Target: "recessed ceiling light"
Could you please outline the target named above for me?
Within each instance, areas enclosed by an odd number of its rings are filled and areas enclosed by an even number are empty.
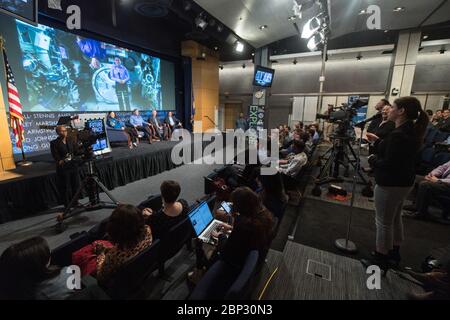
[[[384,33],[388,33],[390,31],[388,30],[384,30]]]
[[[421,38],[424,40],[428,39],[429,36],[427,35],[425,35]]]
[[[263,30],[269,27],[266,25],[262,25],[260,26],[259,27],[260,30]]]
[[[214,49],[216,51],[218,51],[219,47],[218,49],[218,46],[215,46]]]
[[[236,41],[235,46],[235,51],[239,52],[240,53],[244,51],[244,44],[239,41]]]
[[[392,10],[395,12],[400,12],[405,10],[405,7],[397,7]]]
[[[364,9],[363,9],[359,11],[359,15],[363,15],[367,13],[368,12]]]
[[[250,54],[253,56],[255,56],[255,53]]]
[[[289,21],[293,21],[297,19],[297,16],[294,15],[289,17],[288,18]]]

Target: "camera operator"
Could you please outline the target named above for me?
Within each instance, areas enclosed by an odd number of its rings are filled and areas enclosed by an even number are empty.
[[[69,204],[73,196],[80,186],[80,181],[78,169],[78,164],[72,159],[80,153],[78,146],[73,139],[68,138],[67,128],[61,125],[56,127],[57,138],[50,143],[51,152],[56,164],[57,181],[58,189],[62,198],[61,199],[65,206]]]
[[[386,273],[392,264],[397,266],[400,261],[400,246],[403,240],[402,208],[404,200],[412,189],[415,179],[415,163],[417,154],[423,142],[425,131],[429,121],[428,116],[423,110],[419,100],[413,97],[403,97],[395,100],[389,111],[388,120],[395,122],[395,129],[377,146],[377,155],[369,156],[369,164],[374,168],[376,184],[374,193],[376,220],[376,248],[370,260],[361,260],[366,267],[370,265],[378,265]]]

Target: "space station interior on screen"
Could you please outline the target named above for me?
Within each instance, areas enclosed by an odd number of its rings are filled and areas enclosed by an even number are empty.
[[[154,109],[158,110],[173,109],[174,106],[167,103],[169,97],[162,97],[166,95],[174,95],[174,85],[162,86],[161,77],[165,63],[161,63],[161,59],[142,53],[119,47],[115,45],[79,36],[46,26],[40,25],[36,27],[17,20],[13,21],[17,30],[17,39],[9,39],[8,42],[17,41],[20,49],[21,59],[14,71],[18,78],[22,77],[26,87],[26,93],[21,93],[25,112],[49,112],[54,111],[65,112],[128,111],[138,108],[147,110]],[[14,47],[10,42],[6,48]]]

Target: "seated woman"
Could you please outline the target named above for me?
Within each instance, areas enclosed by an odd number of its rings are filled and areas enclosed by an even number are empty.
[[[56,266],[52,265],[50,260],[51,256],[49,247],[45,239],[41,237],[34,237],[12,245],[4,251],[0,258],[0,299],[15,300],[59,300],[66,299],[73,295],[77,291],[67,288],[67,280],[69,275],[66,268],[62,269]]]
[[[112,111],[108,113],[106,121],[107,125],[108,126],[112,128],[122,130],[127,134],[128,140],[128,145],[131,150],[134,147],[132,146],[137,147],[137,143],[139,138],[139,134],[135,128],[126,127],[124,122],[121,121],[116,118],[115,112]]]
[[[113,212],[109,220],[107,227],[107,232],[110,240],[114,246],[107,249],[101,246],[97,247],[97,280],[102,286],[107,286],[110,281],[122,265],[149,247],[152,243],[152,233],[150,227],[145,224],[144,218],[140,210],[133,206],[124,204],[118,206]]]
[[[235,190],[231,195],[232,207],[232,211],[236,216],[230,236],[226,239],[225,231],[217,233],[213,230],[213,237],[219,238],[218,250],[221,257],[226,262],[239,268],[242,267],[250,251],[255,250],[259,250],[261,259],[268,250],[273,237],[272,233],[273,221],[270,213],[263,205],[260,198],[249,187],[243,187]]]
[[[165,181],[160,185],[160,190],[163,202],[163,206],[159,211],[155,212],[148,208],[143,209],[143,215],[147,218],[147,222],[150,226],[155,239],[158,239],[162,237],[174,226],[183,220],[186,216],[189,210],[189,205],[185,200],[181,199],[177,201],[179,195],[181,191],[180,185],[175,181]]]

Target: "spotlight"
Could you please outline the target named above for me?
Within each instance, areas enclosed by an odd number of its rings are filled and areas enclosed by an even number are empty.
[[[301,38],[308,39],[316,32],[319,30],[322,24],[320,19],[316,16],[307,21],[304,26],[302,31]]]
[[[201,14],[195,18],[195,25],[199,28],[203,30],[205,30],[208,25],[208,22],[204,19],[202,14]]]
[[[219,50],[219,47],[218,46],[214,46],[214,50],[217,51]]]
[[[250,54],[252,55],[253,58],[255,55],[255,53]]]
[[[246,68],[246,64],[244,62],[242,65],[243,70],[244,69]]]
[[[239,41],[236,41],[235,46],[235,51],[241,53],[244,51],[244,44]]]
[[[393,12],[401,12],[405,10],[405,7],[397,7],[393,9]]]
[[[324,43],[325,37],[324,33],[320,32],[318,33],[317,33],[308,40],[307,46],[309,50],[313,51],[317,50],[317,49],[319,45]]]
[[[429,36],[427,35],[423,35],[422,39],[425,40],[429,38]]]
[[[359,11],[359,15],[362,15],[367,14],[367,11],[364,9],[363,9]]]
[[[260,30],[263,30],[269,27],[266,25],[262,25],[260,26],[259,27]]]
[[[223,31],[224,28],[223,25],[219,24],[217,26],[217,32],[219,32],[219,33]]]

